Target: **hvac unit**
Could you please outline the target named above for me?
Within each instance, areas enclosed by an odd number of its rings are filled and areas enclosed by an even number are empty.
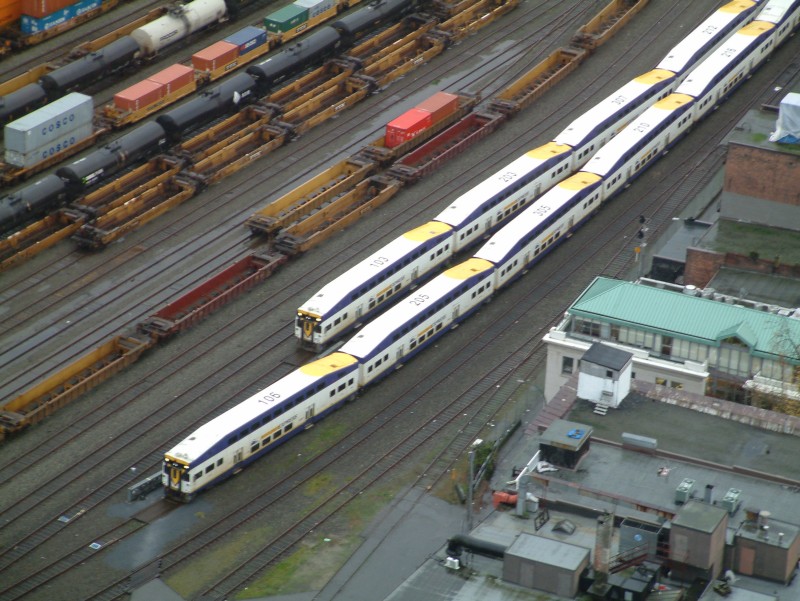
[[[728,511],[729,515],[734,515],[738,509],[741,503],[740,496],[741,498],[741,490],[732,488],[727,491],[720,503],[722,508]]]
[[[695,480],[687,478],[685,478],[678,486],[675,493],[675,504],[683,504],[689,501],[692,497]]]

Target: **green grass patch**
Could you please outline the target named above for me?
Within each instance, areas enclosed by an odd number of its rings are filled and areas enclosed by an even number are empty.
[[[757,252],[760,258],[766,260],[773,260],[778,257],[781,264],[800,264],[800,233],[752,224],[720,220],[716,240],[713,245],[713,250],[720,252],[731,252],[748,255],[752,252]]]

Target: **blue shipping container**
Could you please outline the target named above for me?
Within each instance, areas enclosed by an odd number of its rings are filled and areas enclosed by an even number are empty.
[[[240,55],[250,51],[266,43],[267,38],[267,34],[265,30],[254,26],[248,26],[225,39],[224,41],[238,46]]]
[[[98,8],[102,4],[102,0],[83,0],[71,6],[74,8],[74,13],[75,17],[80,16],[91,10]]]

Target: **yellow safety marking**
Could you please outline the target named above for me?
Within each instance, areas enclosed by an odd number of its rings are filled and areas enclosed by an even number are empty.
[[[183,469],[172,467],[170,469],[170,483],[172,488],[176,489],[176,490],[180,488],[180,483]]]
[[[756,3],[749,0],[734,0],[718,9],[719,12],[736,13],[740,13],[745,11],[754,6]]]
[[[534,159],[545,160],[567,153],[571,151],[571,147],[567,145],[554,142],[550,142],[546,144],[531,150],[526,153],[526,156]]]
[[[774,28],[775,24],[763,21],[757,21],[757,19],[739,30],[739,34],[751,36],[758,36]]]
[[[492,263],[483,259],[472,258],[456,266],[445,271],[443,275],[455,279],[459,279],[463,280],[490,269],[494,267]]]
[[[694,97],[684,94],[674,93],[657,102],[654,106],[657,108],[664,110],[673,110],[694,101]]]
[[[644,84],[654,84],[668,79],[674,77],[674,73],[670,71],[661,69],[654,69],[635,78],[634,81]]]
[[[317,319],[321,318],[321,315],[314,314],[304,310],[298,309],[298,315],[308,317],[313,319]]]
[[[356,363],[356,359],[352,356],[341,352],[337,352],[304,365],[299,368],[302,373],[316,377],[329,374]]]
[[[171,461],[182,464],[183,465],[187,467],[189,466],[189,463],[186,461],[168,454],[165,454],[165,458],[167,461]]]
[[[580,190],[593,184],[602,179],[600,176],[593,173],[580,171],[559,183],[558,186],[567,190]]]
[[[305,338],[311,339],[315,323],[308,321],[303,321],[302,326],[302,330]]]
[[[425,241],[448,231],[452,230],[452,226],[441,222],[431,221],[430,222],[404,233],[403,237],[409,240],[417,242]]]

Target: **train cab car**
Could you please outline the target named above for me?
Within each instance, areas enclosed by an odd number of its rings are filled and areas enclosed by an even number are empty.
[[[166,498],[187,503],[201,490],[218,483],[320,419],[357,394],[358,388],[356,359],[346,354],[334,353],[303,366],[205,424],[164,454],[162,481]]]
[[[402,292],[421,281],[452,255],[452,228],[445,224],[433,221],[403,234],[327,284],[298,309],[294,331],[302,347],[318,352],[332,342],[398,299]]]
[[[43,216],[55,209],[65,202],[67,197],[66,188],[63,181],[55,175],[49,175],[0,199],[0,232],[6,232],[17,226],[28,222]]]
[[[458,198],[434,219],[453,227],[456,232],[454,242],[454,252],[460,251],[499,228],[502,223],[517,213],[550,187],[570,174],[570,162],[571,150],[568,146],[551,142],[526,153]]]
[[[473,255],[494,264],[494,289],[498,290],[526,272],[529,266],[538,261],[564,240],[601,206],[602,180],[595,174],[580,172],[559,183],[504,227]]]
[[[493,264],[481,259],[472,258],[447,270],[403,299],[397,304],[365,326],[341,347],[340,351],[357,358],[359,363],[359,381],[362,387],[373,383],[385,377],[467,317],[491,297],[493,291],[492,282]]]

